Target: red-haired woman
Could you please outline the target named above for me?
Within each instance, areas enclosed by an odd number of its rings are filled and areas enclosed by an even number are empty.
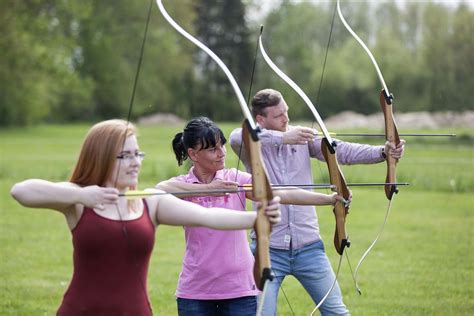
[[[37,208],[47,208],[63,213],[72,235],[74,250],[74,271],[71,282],[58,311],[58,315],[152,315],[147,292],[147,274],[150,257],[154,245],[155,227],[160,224],[184,226],[204,226],[216,229],[231,230],[249,228],[253,226],[256,216],[255,212],[236,212],[219,208],[205,208],[193,203],[186,202],[171,195],[155,195],[142,199],[128,200],[118,195],[137,187],[140,169],[144,155],[138,145],[135,128],[132,124],[122,120],[109,120],[94,125],[87,134],[76,165],[69,182],[56,183],[32,178],[16,184],[11,189],[12,196],[23,206]],[[265,211],[272,224],[280,221],[279,200],[275,199]]]

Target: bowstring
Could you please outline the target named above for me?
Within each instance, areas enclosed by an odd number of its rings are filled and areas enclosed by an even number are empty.
[[[316,104],[318,104],[319,106],[320,97],[323,83],[326,65],[327,64],[328,54],[331,42],[334,25],[336,10],[336,5],[335,5],[330,28],[328,39],[326,46],[325,54],[319,85],[317,94],[316,99]],[[317,165],[320,172],[321,178],[324,178],[323,173],[320,161],[316,160],[318,161]],[[311,128],[314,128],[316,121],[314,118],[311,125]],[[326,193],[329,194],[329,190],[326,190]],[[314,175],[313,178],[314,180]]]
[[[363,262],[374,246],[375,246],[382,234],[386,225],[391,209],[394,194],[391,200],[389,200],[389,204],[388,204],[386,213],[384,219],[383,223],[375,239],[364,253],[358,263],[355,270],[355,275],[354,282],[356,289],[361,296],[362,292],[358,283],[357,275],[358,277],[358,272]]]
[[[248,93],[247,100],[247,107],[249,104],[251,96],[254,77],[256,66],[256,62],[258,50],[258,39],[257,42],[256,49],[254,53],[253,63]],[[235,177],[235,182],[237,182],[238,174],[240,166],[240,163],[242,155],[243,142],[241,140],[238,153],[237,165],[236,169],[237,169]],[[238,195],[239,199],[240,202],[243,208],[246,209],[246,201],[242,200],[240,195]]]
[[[151,14],[153,4],[153,0],[150,0],[145,28],[141,46],[140,51],[139,58],[136,71],[127,115],[125,132],[123,136],[122,147],[122,151],[123,151],[127,137],[127,133],[126,132],[130,124],[131,116],[134,103],[134,100],[140,72],[145,46]],[[136,256],[133,251],[126,224],[122,217],[119,206],[118,204],[115,204],[116,209],[119,219],[121,226],[122,233],[127,244],[127,247],[132,255],[132,260],[135,266],[139,268]],[[122,159],[119,159],[119,163],[116,175],[115,176],[114,187],[116,188],[118,183],[119,173],[122,163]],[[148,297],[145,285],[139,276],[138,279],[145,297]],[[147,303],[150,304],[149,298]],[[128,200],[127,203],[128,206]]]
[[[318,90],[316,98],[316,104],[320,105],[319,104],[324,79],[325,71],[329,53],[334,26],[335,19],[337,8],[337,3],[336,1],[334,8],[332,16],[330,29],[326,46],[325,55],[323,63],[321,75],[319,83]],[[337,281],[339,274],[343,256],[343,253],[340,256],[336,274],[332,285],[325,295],[313,310],[311,314],[312,316],[318,308],[322,305],[332,291]],[[356,274],[354,275],[347,250],[347,247],[344,247],[344,250],[349,267],[351,272],[352,278],[357,289],[360,293],[357,283],[357,277],[356,279],[357,272],[356,268]],[[322,170],[321,163],[318,159],[317,164],[322,179],[324,177]],[[311,128],[314,128],[316,121],[314,118],[312,122]],[[326,189],[326,193],[329,194],[329,189]]]

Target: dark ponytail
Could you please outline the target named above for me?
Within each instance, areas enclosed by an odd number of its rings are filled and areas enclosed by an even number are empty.
[[[183,143],[183,132],[178,132],[174,137],[172,141],[172,147],[179,165],[180,167],[186,158],[187,160],[187,151]]]
[[[190,148],[197,149],[200,145],[200,149],[206,149],[210,147],[215,147],[219,140],[223,146],[226,142],[226,139],[221,129],[212,121],[206,117],[198,117],[190,120],[186,125],[183,132],[177,133],[172,140],[172,146],[179,166],[188,158],[187,151]]]

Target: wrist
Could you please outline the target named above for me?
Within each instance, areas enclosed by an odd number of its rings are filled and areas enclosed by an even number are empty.
[[[73,188],[73,190],[71,192],[72,199],[74,204],[81,204],[85,205],[86,203],[86,199],[88,195],[86,188],[87,187],[76,187],[78,188]]]
[[[387,157],[387,155],[385,151],[385,147],[382,147],[381,150],[381,157],[385,160]]]

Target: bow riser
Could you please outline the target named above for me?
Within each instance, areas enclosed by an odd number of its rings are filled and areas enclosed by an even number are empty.
[[[272,200],[273,196],[270,184],[268,181],[266,169],[261,157],[261,144],[259,140],[255,140],[256,131],[251,129],[249,122],[245,120],[242,127],[242,136],[248,159],[252,167],[252,189],[253,197],[260,202],[257,212],[257,218],[254,227],[257,236],[256,243],[254,271],[254,278],[256,285],[259,290],[263,290],[266,280],[272,280],[273,276],[271,269],[271,264],[269,251],[271,226],[265,214],[265,209],[268,205],[268,201]]]
[[[331,152],[332,147],[326,138],[323,138],[321,145],[322,152],[327,164],[330,177],[330,182],[336,186],[336,192],[344,197],[345,200],[349,200],[350,194],[344,177],[337,162],[337,158],[335,153]],[[335,205],[333,211],[336,222],[336,227],[334,237],[334,245],[338,254],[342,255],[345,247],[349,247],[351,245],[345,230],[345,220],[348,213],[348,208],[342,203],[338,201]]]
[[[380,105],[384,115],[386,140],[398,146],[400,139],[395,121],[394,119],[392,102],[393,98],[391,95],[387,97],[385,90],[382,90],[379,97]],[[396,183],[396,167],[399,159],[394,158],[390,155],[386,155],[387,170],[386,179],[386,183]],[[385,185],[385,193],[388,200],[392,199],[394,193],[398,193],[397,185]]]

